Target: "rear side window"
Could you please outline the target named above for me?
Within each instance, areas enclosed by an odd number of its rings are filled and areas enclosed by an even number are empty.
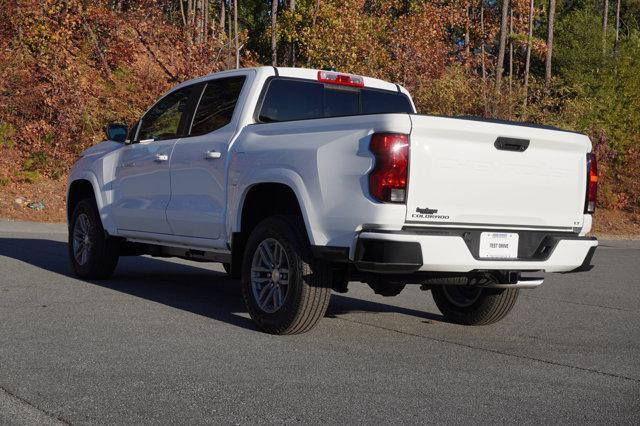
[[[233,77],[214,80],[207,83],[196,110],[189,135],[194,136],[202,135],[216,130],[230,123],[243,85],[245,80],[244,76]]]
[[[403,112],[411,113],[414,112],[407,96],[402,94],[375,90],[361,90],[362,108],[362,114],[369,114]]]
[[[414,113],[413,109],[407,96],[402,93],[365,88],[335,86],[313,81],[280,78],[276,78],[269,81],[258,117],[260,122],[277,122],[368,114],[387,113]]]
[[[264,99],[259,117],[260,121],[267,122],[273,122],[321,118],[324,116],[323,107],[323,86],[313,82],[288,80],[282,79],[275,79],[270,82]]]

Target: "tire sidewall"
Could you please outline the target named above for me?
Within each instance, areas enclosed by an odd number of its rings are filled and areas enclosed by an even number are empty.
[[[469,325],[487,325],[498,321],[508,314],[517,298],[519,289],[498,289],[484,288],[476,301],[471,305],[464,307],[458,306],[451,302],[445,292],[445,285],[432,289],[432,296],[438,308],[448,320],[458,324]],[[494,314],[496,305],[500,304],[501,300],[509,297],[513,299],[509,307],[500,314]]]
[[[242,266],[242,291],[249,314],[259,327],[267,331],[273,331],[279,329],[286,329],[295,319],[304,286],[302,272],[304,268],[303,249],[295,233],[286,223],[278,218],[269,218],[259,224],[249,238],[245,248]],[[251,281],[251,270],[253,258],[259,244],[267,238],[272,238],[276,240],[282,245],[289,260],[289,280],[287,292],[283,304],[280,309],[272,313],[267,313],[260,308],[254,296]]]
[[[96,271],[102,270],[100,262],[109,261],[111,259],[102,259],[100,256],[105,254],[105,240],[102,225],[93,202],[88,199],[84,199],[79,202],[74,210],[69,226],[68,249],[70,262],[73,270],[79,277],[91,277],[96,275]],[[81,214],[85,214],[89,219],[90,231],[89,233],[92,244],[89,253],[88,259],[86,263],[81,266],[76,260],[73,248],[73,235],[77,219]]]

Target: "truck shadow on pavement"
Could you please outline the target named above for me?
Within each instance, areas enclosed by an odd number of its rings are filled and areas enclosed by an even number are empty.
[[[242,328],[255,329],[253,322],[245,316],[247,312],[242,296],[239,281],[227,277],[224,273],[197,266],[196,262],[180,263],[144,256],[122,257],[112,278],[108,280],[80,280],[73,275],[68,262],[66,242],[44,239],[0,238],[0,255],[18,260],[48,271],[97,286],[110,289],[231,324]],[[398,313],[428,320],[445,321],[441,315],[339,295],[334,293],[326,317],[334,317],[354,312],[381,313]]]

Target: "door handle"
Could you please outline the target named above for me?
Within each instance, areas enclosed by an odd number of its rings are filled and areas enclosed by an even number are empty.
[[[155,161],[158,162],[163,162],[168,161],[169,157],[167,154],[156,154],[155,157]]]
[[[213,159],[217,159],[221,158],[221,153],[213,150],[212,150],[205,152],[205,158],[209,160]]]

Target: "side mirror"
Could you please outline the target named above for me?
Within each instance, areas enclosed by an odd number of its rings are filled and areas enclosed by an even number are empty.
[[[115,142],[124,143],[126,139],[128,131],[128,127],[123,124],[110,123],[106,125],[105,130],[106,135],[108,140],[117,141]]]

